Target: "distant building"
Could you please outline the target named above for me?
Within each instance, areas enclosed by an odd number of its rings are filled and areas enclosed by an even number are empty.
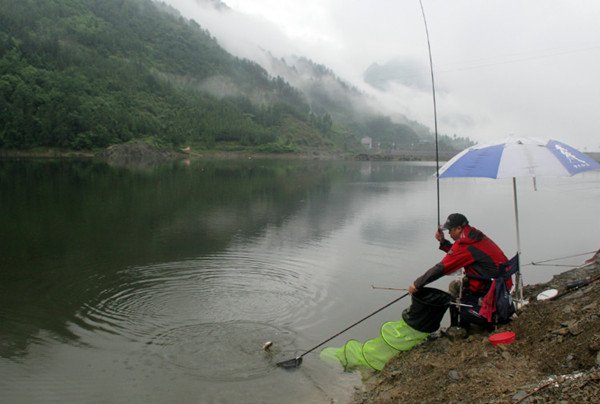
[[[368,149],[372,149],[372,138],[370,137],[365,137],[361,139],[361,143],[364,147]]]

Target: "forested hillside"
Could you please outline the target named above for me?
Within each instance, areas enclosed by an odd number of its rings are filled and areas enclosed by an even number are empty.
[[[232,148],[249,147],[266,151],[293,151],[317,147],[346,149],[356,147],[361,136],[369,134],[384,122],[386,136],[395,144],[413,144],[419,135],[381,117],[371,118],[362,122],[348,121],[338,114],[334,120],[328,108],[335,110],[335,105],[321,93],[316,94],[324,101],[317,105],[281,77],[272,77],[256,63],[234,57],[222,49],[213,37],[194,22],[184,19],[171,7],[149,0],[0,0],[0,148],[23,149],[38,147],[54,147],[70,149],[92,149],[141,138],[168,145],[192,144],[202,148]]]

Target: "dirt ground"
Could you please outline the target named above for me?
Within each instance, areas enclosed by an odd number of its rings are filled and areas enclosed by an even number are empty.
[[[525,287],[525,297],[531,301],[518,312],[518,316],[509,324],[500,327],[494,332],[514,331],[517,337],[513,344],[492,346],[488,339],[489,333],[472,331],[467,337],[452,340],[442,332],[438,332],[422,345],[399,355],[388,363],[382,372],[375,374],[363,374],[363,387],[355,393],[352,403],[443,402],[530,403],[553,402],[600,402],[600,278],[600,257],[590,264],[555,276],[550,282]],[[551,300],[539,301],[535,298],[540,292],[551,288],[559,289],[559,293],[566,292]],[[565,291],[568,283],[582,279],[595,280],[587,285]]]

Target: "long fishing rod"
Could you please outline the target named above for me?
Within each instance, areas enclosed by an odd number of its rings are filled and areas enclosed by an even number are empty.
[[[419,0],[423,18],[427,40],[430,67],[432,88],[434,118],[435,145],[436,159],[436,178],[437,200],[437,219],[438,229],[441,225],[440,212],[440,193],[439,170],[439,158],[438,135],[437,112],[435,85],[430,39],[426,18],[422,0]]]

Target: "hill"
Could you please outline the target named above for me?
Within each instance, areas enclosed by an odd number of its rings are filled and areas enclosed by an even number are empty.
[[[39,147],[52,147],[78,150],[99,148],[136,139],[149,139],[153,143],[172,146],[189,145],[202,149],[234,150],[248,148],[259,151],[284,152],[315,149],[338,150],[357,150],[362,137],[371,136],[383,147],[421,148],[432,140],[429,130],[423,126],[397,123],[361,108],[348,108],[344,102],[348,96],[360,98],[359,92],[339,80],[332,71],[299,57],[292,66],[281,63],[281,75],[272,76],[257,63],[236,57],[225,51],[210,33],[169,6],[149,0],[76,0],[18,1],[0,0],[0,112],[3,117],[0,127],[0,149],[27,149]],[[290,71],[299,67],[312,85],[296,80]],[[452,149],[457,140],[448,138],[440,146]],[[226,10],[225,4],[215,0],[215,6]],[[321,86],[324,79],[336,86]]]

